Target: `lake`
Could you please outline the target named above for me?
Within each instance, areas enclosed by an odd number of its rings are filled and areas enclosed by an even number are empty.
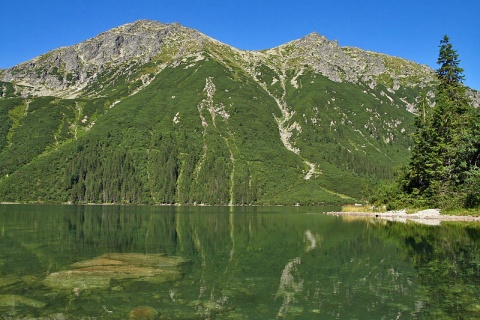
[[[132,206],[20,205],[0,205],[0,319],[324,319],[480,319],[480,224],[444,223],[440,226],[430,226],[411,223],[404,224],[379,220],[325,215],[326,211],[339,210],[334,207],[166,207]]]

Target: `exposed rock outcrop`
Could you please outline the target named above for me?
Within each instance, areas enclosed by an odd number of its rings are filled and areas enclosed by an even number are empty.
[[[313,33],[275,48],[260,52],[238,50],[215,40],[193,29],[184,27],[177,23],[165,24],[156,21],[140,20],[110,30],[76,45],[57,49],[26,62],[5,70],[0,75],[0,80],[11,82],[26,86],[23,90],[24,94],[64,96],[76,96],[81,94],[81,90],[101,75],[119,68],[121,72],[116,72],[114,77],[119,77],[126,73],[134,74],[146,63],[163,55],[172,63],[184,56],[193,54],[207,47],[217,47],[213,51],[217,55],[227,55],[236,54],[235,60],[246,67],[261,63],[274,64],[279,68],[283,65],[290,69],[297,69],[306,66],[336,82],[368,83],[372,88],[380,81],[387,79],[392,86],[403,83],[413,86],[424,86],[434,80],[434,73],[430,68],[402,59],[349,47],[342,47],[335,41],[331,41],[317,33]]]
[[[155,21],[141,20],[136,22],[117,27],[85,41],[73,46],[56,49],[26,62],[5,70],[1,76],[2,80],[16,83],[27,86],[36,86],[29,91],[25,89],[26,93],[40,96],[44,95],[67,96],[84,88],[89,82],[107,69],[120,68],[127,68],[126,63],[136,62],[141,65],[168,49],[179,52],[187,42],[202,43],[207,37],[195,30],[183,27],[177,23],[169,24],[163,24]]]

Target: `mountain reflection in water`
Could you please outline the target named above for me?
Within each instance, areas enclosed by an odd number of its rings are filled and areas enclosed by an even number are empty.
[[[434,226],[322,215],[336,208],[300,207],[167,207],[119,206],[0,205],[0,313],[8,318],[49,319],[53,318],[82,319],[134,319],[143,314],[148,319],[394,319],[475,318],[480,317],[479,249],[480,227],[474,224],[450,223]]]

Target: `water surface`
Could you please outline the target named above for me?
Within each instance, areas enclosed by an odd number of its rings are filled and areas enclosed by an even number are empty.
[[[136,312],[153,312],[158,319],[480,319],[480,229],[479,225],[460,223],[429,226],[330,216],[323,213],[338,208],[296,207],[191,207],[0,205],[0,314],[6,319],[127,319]],[[140,279],[112,277],[103,288],[76,280],[72,286],[66,280],[63,287],[51,287],[51,276],[78,270],[78,265],[113,254],[140,254],[146,257],[163,257],[185,261],[175,271],[175,277],[159,281],[146,277]]]

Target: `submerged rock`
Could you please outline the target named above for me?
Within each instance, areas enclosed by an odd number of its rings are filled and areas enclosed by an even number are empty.
[[[188,262],[188,261],[180,257],[170,257],[165,255],[159,254],[111,253],[113,254],[105,254],[90,260],[79,261],[71,265],[73,269],[53,273],[47,276],[43,283],[50,288],[70,290],[80,290],[100,288],[108,288],[112,280],[122,280],[127,279],[135,281],[145,281],[157,284],[177,280],[181,278],[182,274],[180,267]]]
[[[72,266],[78,265],[79,266],[87,266],[84,264],[93,263],[96,265],[102,265],[123,264],[139,266],[147,266],[161,268],[173,268],[178,267],[188,262],[189,261],[181,257],[172,256],[168,256],[164,254],[149,254],[127,253],[108,253],[100,256],[91,260],[82,261],[74,264]]]
[[[79,290],[87,289],[104,288],[108,288],[113,275],[108,273],[93,272],[78,270],[69,270],[53,273],[48,275],[44,281],[44,285],[51,288],[58,289],[62,289],[75,290],[75,292],[79,292]]]
[[[80,268],[96,266],[106,266],[121,265],[125,263],[121,262],[123,261],[100,258],[96,258],[89,260],[80,261],[73,264],[71,266],[75,268]]]
[[[160,268],[175,268],[181,266],[189,261],[181,257],[169,256],[162,254],[151,254],[129,253],[107,253],[100,256],[99,258],[112,260],[117,261],[121,261],[122,263],[129,264],[137,266],[142,266]]]
[[[8,276],[4,277],[0,276],[0,288],[2,287],[6,287],[17,283],[21,281],[22,280],[17,277],[12,276]]]
[[[29,298],[17,295],[0,295],[0,307],[8,307],[23,306],[27,306],[37,308],[42,308],[46,306],[46,303]]]
[[[132,320],[153,320],[158,318],[159,312],[153,308],[152,307],[144,306],[140,306],[130,311],[129,315],[129,319]]]
[[[41,285],[41,281],[38,277],[31,275],[25,275],[21,277],[21,280],[25,285],[30,286],[35,286],[39,284],[40,283]]]

